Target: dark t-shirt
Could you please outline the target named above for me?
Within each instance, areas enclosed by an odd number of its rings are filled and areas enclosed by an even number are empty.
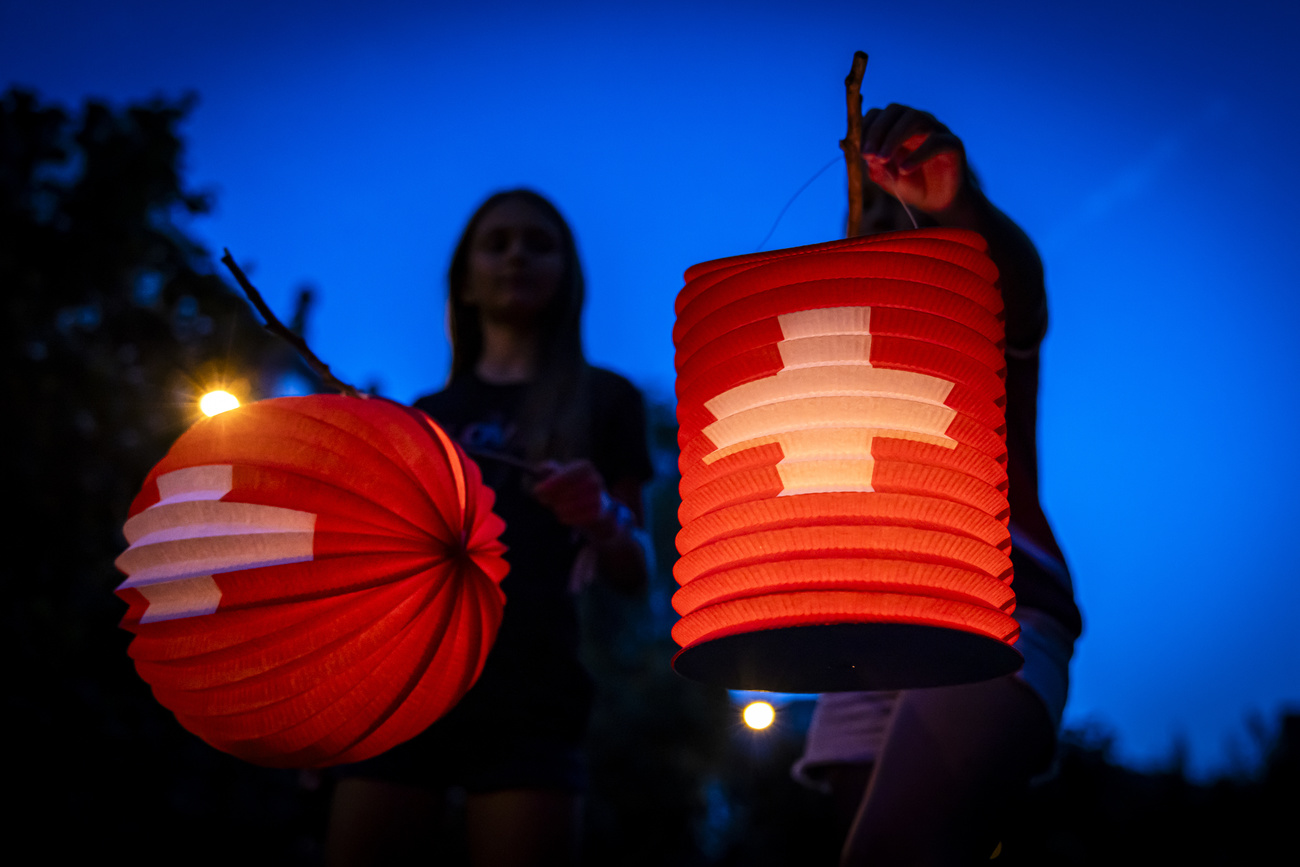
[[[523,460],[517,423],[530,385],[493,385],[471,375],[454,378],[445,390],[420,398],[414,405],[427,413],[469,452],[497,497],[493,509],[506,523],[502,538],[510,571],[501,584],[506,600],[502,624],[479,681],[447,718],[503,733],[520,732],[577,741],[584,731],[592,697],[592,683],[578,660],[579,633],[575,600],[569,589],[571,573],[583,540],[578,532],[564,525],[528,492],[537,481],[516,465],[483,456],[494,452]],[[646,442],[645,415],[641,394],[625,378],[594,366],[587,377],[592,410],[587,452],[576,456],[591,460],[608,486],[623,481],[645,482],[653,474]]]

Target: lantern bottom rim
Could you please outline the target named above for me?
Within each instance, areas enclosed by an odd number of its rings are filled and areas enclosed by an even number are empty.
[[[733,689],[804,693],[924,688],[972,683],[1011,674],[1022,668],[1023,656],[1012,646],[989,636],[957,629],[920,624],[872,622],[801,625],[733,634],[684,647],[671,662],[678,675],[710,685]]]

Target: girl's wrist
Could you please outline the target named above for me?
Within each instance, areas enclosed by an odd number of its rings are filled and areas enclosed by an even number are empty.
[[[956,195],[946,208],[933,212],[928,212],[929,216],[942,226],[947,226],[970,229],[977,231],[988,222],[992,206],[970,174],[966,173]]]
[[[581,530],[589,541],[600,544],[611,540],[635,527],[635,517],[627,506],[609,496],[607,492],[602,491],[601,496],[602,507],[599,517]]]

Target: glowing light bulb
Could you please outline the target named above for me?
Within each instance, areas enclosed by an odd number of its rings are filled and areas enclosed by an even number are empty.
[[[204,395],[200,401],[200,410],[210,417],[237,408],[240,404],[238,399],[233,395],[223,390],[215,390]]]
[[[750,728],[758,730],[764,729],[771,725],[775,717],[775,712],[773,707],[770,703],[762,701],[750,702],[744,709],[743,714],[744,721]]]

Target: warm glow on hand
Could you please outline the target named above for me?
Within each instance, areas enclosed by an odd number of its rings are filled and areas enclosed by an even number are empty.
[[[931,114],[902,105],[892,104],[885,108],[871,108],[863,118],[862,149],[870,180],[890,194],[911,206],[933,215],[950,207],[962,189],[966,174],[964,148],[959,138]]]
[[[546,462],[540,467],[547,475],[533,487],[532,492],[536,499],[553,512],[559,521],[567,526],[586,528],[599,521],[604,513],[609,499],[605,492],[603,481],[598,471],[590,461],[582,459],[566,463]]]
[[[743,719],[750,728],[758,730],[765,729],[773,723],[775,716],[774,708],[769,702],[757,701],[749,704],[744,708]]]
[[[239,407],[239,401],[235,396],[224,390],[216,390],[207,393],[200,399],[200,409],[205,415],[210,417]]]
[[[890,158],[874,155],[866,155],[866,163],[870,179],[887,192],[910,205],[928,213],[942,211],[951,205],[960,191],[964,178],[964,169],[961,154],[951,151],[944,151],[929,157],[918,165],[906,167],[906,158],[930,137],[926,134],[917,134],[906,140]]]

